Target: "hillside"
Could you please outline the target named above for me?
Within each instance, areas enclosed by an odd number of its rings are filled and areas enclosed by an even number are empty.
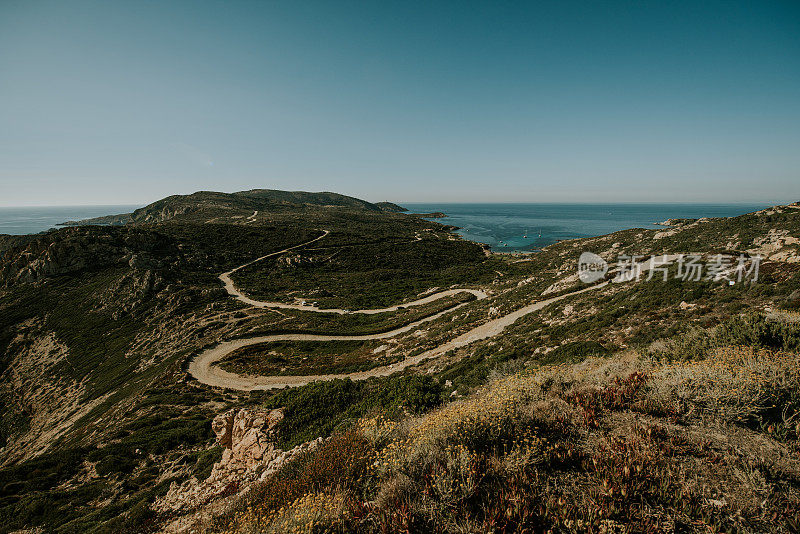
[[[634,229],[595,238],[561,242],[531,255],[493,255],[449,232],[446,226],[342,195],[259,190],[232,194],[203,192],[164,199],[134,212],[128,224],[66,228],[35,236],[0,239],[0,438],[0,532],[37,527],[49,532],[164,531],[226,532],[347,531],[484,532],[797,531],[800,505],[800,378],[796,355],[800,347],[800,206],[793,204],[733,218],[672,221],[659,230]],[[619,255],[695,254],[708,264],[720,253],[731,261],[762,255],[758,280],[729,284],[726,279],[677,279],[677,264],[669,265],[667,278],[585,286],[578,280],[577,259],[582,251],[595,252],[611,264],[611,280]],[[197,361],[210,352],[220,357],[203,368],[229,385],[223,389],[198,378]],[[293,388],[253,389],[250,384],[293,384]]]
[[[398,212],[404,212],[408,211],[406,208],[390,202],[379,202],[374,205],[380,207],[383,211]]]
[[[352,197],[335,193],[321,192],[316,193],[297,191],[293,192],[267,189],[256,189],[252,190],[230,193],[203,191],[187,195],[173,195],[138,209],[129,214],[112,215],[80,221],[67,221],[65,225],[76,226],[86,224],[115,224],[158,223],[178,218],[185,221],[204,222],[214,217],[243,217],[257,211],[278,212],[313,210],[328,208],[350,209],[355,210],[400,212],[405,211],[402,207],[387,202],[374,204]]]

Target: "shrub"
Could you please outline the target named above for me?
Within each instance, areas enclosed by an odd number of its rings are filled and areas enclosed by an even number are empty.
[[[647,351],[651,356],[672,361],[698,361],[706,358],[716,348],[728,346],[749,346],[776,350],[795,351],[800,349],[800,324],[772,319],[760,314],[753,314],[729,318],[715,327],[706,329],[694,328],[681,335],[656,341],[650,345]]]
[[[540,359],[541,363],[545,364],[569,362],[570,363],[580,361],[590,356],[603,356],[607,355],[611,352],[597,341],[576,341],[569,342],[559,347],[548,353]]]
[[[792,351],[800,350],[800,325],[791,323],[767,319],[763,315],[751,314],[743,317],[737,317],[721,324],[716,333],[716,340],[717,346],[732,345],[746,345],[764,348]]]
[[[391,377],[382,381],[355,382],[346,378],[323,382],[315,382],[299,388],[283,391],[267,401],[266,406],[272,408],[285,407],[285,416],[278,426],[280,441],[283,447],[291,447],[303,442],[330,435],[336,428],[356,420],[371,411],[382,410],[390,414],[404,409],[416,414],[441,403],[442,386],[428,376],[410,376],[405,377]]]
[[[291,525],[297,532],[312,532],[312,524],[330,516],[339,516],[342,509],[342,495],[351,494],[360,495],[363,479],[374,457],[374,450],[369,441],[352,429],[333,436],[315,451],[306,453],[286,466],[260,486],[248,493],[246,500],[240,503],[237,510],[217,520],[226,531],[257,527],[260,532],[282,532]]]

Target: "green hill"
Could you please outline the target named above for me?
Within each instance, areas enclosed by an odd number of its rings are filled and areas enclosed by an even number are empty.
[[[317,192],[285,191],[265,189],[253,189],[253,190],[229,193],[201,191],[186,195],[173,195],[140,208],[129,214],[111,215],[79,221],[69,221],[65,224],[73,226],[87,224],[120,224],[153,223],[164,222],[176,218],[184,221],[203,222],[222,217],[246,217],[257,211],[268,213],[277,213],[326,210],[334,208],[373,212],[385,211],[394,212],[406,211],[399,206],[389,203],[374,204],[357,198],[330,192]]]

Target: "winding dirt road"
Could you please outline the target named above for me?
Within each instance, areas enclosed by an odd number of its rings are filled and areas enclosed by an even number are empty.
[[[262,301],[252,299],[237,289],[231,277],[232,274],[244,268],[268,258],[280,255],[292,250],[306,246],[323,238],[330,233],[325,229],[323,235],[309,241],[261,257],[221,274],[219,278],[223,283],[227,293],[238,300],[251,306],[260,308],[289,309],[322,313],[346,314],[350,313],[359,314],[377,314],[395,311],[409,307],[423,305],[448,296],[466,292],[474,295],[479,301],[489,296],[483,291],[463,288],[441,291],[413,301],[385,308],[350,310],[335,308],[320,308],[314,305],[302,304],[290,304],[278,302]],[[422,240],[421,236],[417,235],[415,241]]]
[[[200,382],[208,385],[246,391],[271,389],[302,386],[311,382],[347,378],[354,380],[362,380],[372,377],[387,376],[428,359],[440,356],[453,349],[465,346],[476,341],[495,336],[522,317],[539,310],[566,297],[604,287],[609,283],[605,282],[581,290],[540,301],[483,324],[435,348],[396,363],[360,372],[341,374],[290,376],[246,376],[228,372],[214,365],[232,352],[240,348],[260,343],[276,341],[330,341],[353,340],[376,340],[389,338],[409,331],[426,322],[431,321],[466,304],[462,304],[385,333],[354,336],[340,335],[284,334],[257,337],[223,342],[203,352],[194,358],[188,368],[189,373]]]
[[[237,349],[261,343],[279,341],[359,341],[387,339],[410,331],[427,322],[432,321],[467,304],[463,303],[390,331],[376,334],[356,335],[277,334],[222,342],[202,352],[191,361],[188,368],[189,373],[200,382],[213,386],[248,391],[301,386],[311,382],[344,378],[363,380],[371,377],[386,376],[428,359],[440,356],[451,350],[465,346],[479,340],[495,336],[522,317],[539,310],[566,297],[604,287],[609,283],[605,282],[581,290],[540,301],[483,324],[435,348],[395,363],[360,372],[340,374],[289,376],[258,376],[242,375],[226,371],[215,364]],[[480,299],[488,298],[485,292],[472,289],[453,289],[439,292],[401,305],[384,308],[348,311],[341,309],[323,309],[309,305],[259,301],[249,298],[236,288],[231,275],[241,269],[264,259],[282,254],[318,241],[330,233],[326,230],[321,236],[306,242],[256,259],[219,276],[228,294],[249,305],[262,308],[280,308],[339,314],[350,313],[375,314],[395,311],[401,308],[426,304],[447,296],[468,292]]]

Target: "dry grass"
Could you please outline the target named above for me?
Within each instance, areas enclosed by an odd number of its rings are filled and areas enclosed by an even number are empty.
[[[236,530],[242,532],[687,532],[796,532],[800,527],[800,449],[798,445],[800,402],[800,362],[795,354],[738,347],[719,348],[705,361],[666,364],[629,352],[606,359],[591,359],[579,364],[544,367],[499,378],[478,393],[420,417],[394,421],[378,416],[366,419],[321,457],[338,458],[328,466],[357,464],[365,468],[334,478],[315,475],[315,484],[304,483],[302,491],[282,490],[293,497],[280,506],[268,498],[239,519]]]

